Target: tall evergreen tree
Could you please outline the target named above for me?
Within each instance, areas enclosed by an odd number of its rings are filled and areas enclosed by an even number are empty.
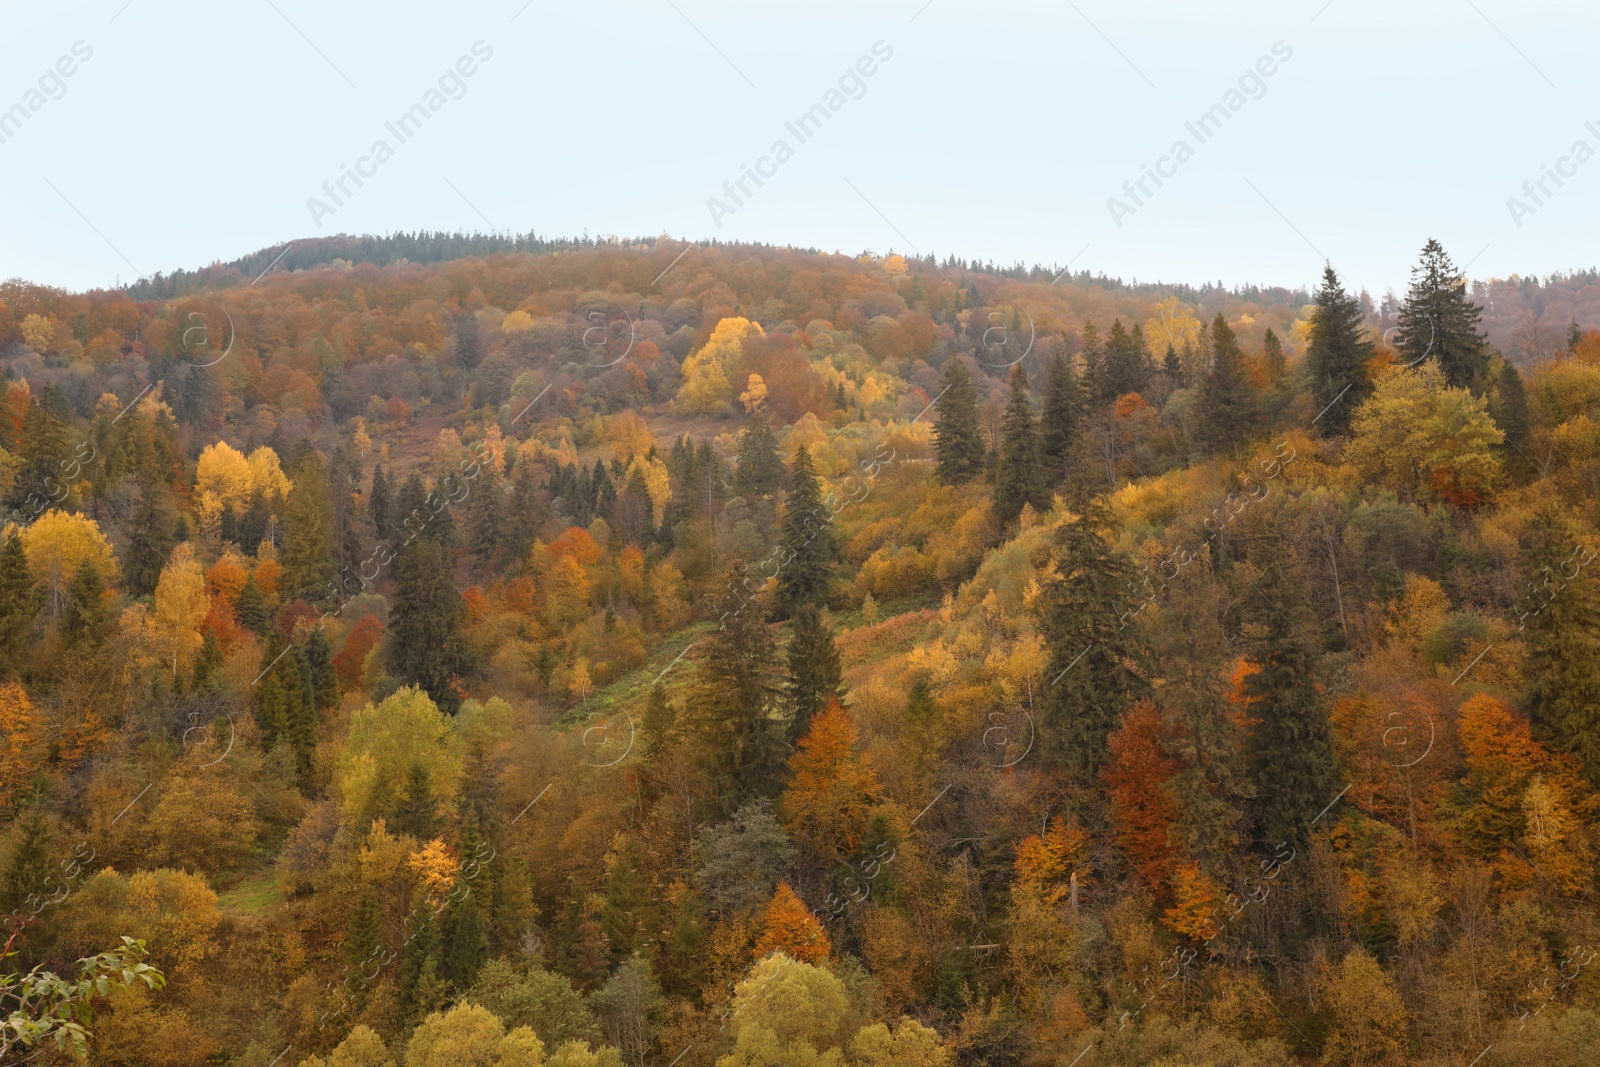
[[[470,371],[476,368],[481,358],[481,350],[480,335],[475,312],[464,310],[456,318],[454,334],[455,342],[455,357],[457,365],[465,370]]]
[[[1082,786],[1091,783],[1106,757],[1106,739],[1130,704],[1149,691],[1147,653],[1140,631],[1125,621],[1126,597],[1134,575],[1130,563],[1110,545],[1111,516],[1101,498],[1080,497],[1069,506],[1075,514],[1060,526],[1054,544],[1056,576],[1046,590],[1045,628],[1052,655],[1044,680],[1045,721],[1038,726],[1044,751],[1051,761],[1067,769]]]
[[[1527,635],[1528,651],[1524,672],[1527,682],[1526,701],[1535,736],[1580,759],[1591,782],[1600,782],[1600,591],[1593,576],[1580,574],[1580,556],[1587,556],[1574,525],[1548,509],[1541,509],[1533,517],[1524,554],[1525,590],[1521,598],[1522,628]]]
[[[1245,621],[1256,634],[1246,658],[1254,668],[1241,685],[1241,694],[1257,724],[1252,728],[1250,757],[1264,842],[1304,841],[1313,821],[1337,793],[1327,705],[1315,674],[1317,651],[1310,635],[1316,626],[1304,600],[1303,583],[1293,568],[1276,562],[1269,564],[1254,600],[1246,605]]]
[[[474,894],[468,893],[456,897],[444,908],[439,921],[440,933],[439,976],[458,993],[469,989],[489,957],[489,946],[483,915]]]
[[[933,431],[940,478],[947,484],[954,485],[970,481],[982,473],[986,449],[979,421],[977,389],[963,359],[952,355],[945,364],[942,391],[936,401],[939,417]]]
[[[1166,374],[1175,387],[1182,388],[1186,386],[1181,363],[1178,354],[1173,346],[1169,343],[1163,362],[1163,368]]]
[[[797,451],[784,500],[785,516],[781,527],[782,565],[777,576],[776,605],[781,614],[790,614],[803,605],[820,603],[827,591],[839,554],[833,531],[830,510],[823,503],[820,488],[808,450],[803,447]]]
[[[347,963],[353,968],[363,968],[374,956],[383,944],[382,908],[372,891],[368,889],[362,893],[353,910],[346,928],[344,951]]]
[[[1062,342],[1058,342],[1050,364],[1045,397],[1040,419],[1040,443],[1041,465],[1050,488],[1060,484],[1065,478],[1080,431],[1083,414],[1083,400],[1076,372]]]
[[[1569,324],[1566,340],[1568,355],[1575,354],[1582,337],[1582,333],[1579,325],[1574,315]]]
[[[772,792],[782,767],[781,733],[775,715],[781,688],[776,651],[761,604],[751,601],[741,581],[745,568],[737,559],[731,567],[728,588],[717,600],[721,627],[707,640],[704,659],[697,668],[686,701],[689,731],[715,794],[727,811],[735,810],[746,800]]]
[[[1083,329],[1084,345],[1082,355],[1084,366],[1082,381],[1088,404],[1096,410],[1116,399],[1116,385],[1112,376],[1107,343],[1103,343],[1098,328],[1092,321],[1087,321]]]
[[[1150,375],[1149,361],[1143,343],[1142,328],[1136,324],[1131,331],[1125,328],[1118,317],[1113,323],[1106,341],[1106,370],[1111,392],[1115,397],[1147,389]]]
[[[391,502],[389,481],[380,463],[374,466],[368,504],[368,517],[373,527],[376,538],[382,542],[387,542],[392,538],[391,515]]]
[[[808,732],[812,719],[830,699],[842,699],[842,666],[834,638],[824,624],[821,612],[814,605],[806,604],[797,609],[791,619],[791,636],[788,652],[787,694],[791,712],[788,736],[791,743],[796,742]]]
[[[671,700],[664,684],[658,680],[652,687],[640,727],[640,740],[642,755],[646,761],[653,761],[659,758],[669,745],[677,723],[678,710]]]
[[[123,572],[127,587],[135,596],[147,596],[154,592],[162,570],[176,545],[173,533],[175,516],[168,500],[168,491],[165,485],[147,481],[141,483],[140,496],[130,523],[128,551],[123,558]]]
[[[326,471],[319,455],[308,450],[291,474],[292,485],[285,510],[285,546],[282,561],[285,600],[305,599],[314,603],[326,602],[335,574],[333,551],[333,519]]]
[[[1468,299],[1466,281],[1438,241],[1430,238],[1423,250],[1419,264],[1413,269],[1410,289],[1398,317],[1400,361],[1409,365],[1425,358],[1436,359],[1450,386],[1480,388],[1488,369],[1488,343],[1480,328],[1482,309]]]
[[[433,537],[418,537],[401,550],[397,564],[397,584],[389,638],[388,660],[391,672],[406,683],[422,687],[439,707],[452,714],[459,708],[461,700],[455,681],[466,672],[466,653],[460,634],[464,612],[463,602],[450,581],[450,553]]]
[[[334,707],[338,700],[338,688],[337,677],[332,664],[333,650],[321,624],[311,628],[302,650],[302,658],[307,683],[313,698],[314,705],[318,710],[325,711]]]
[[[784,471],[766,410],[759,408],[750,414],[740,436],[736,470],[737,491],[741,494],[772,495],[782,482]]]
[[[1325,437],[1349,435],[1352,414],[1371,392],[1366,366],[1372,352],[1371,343],[1364,337],[1363,316],[1358,299],[1345,293],[1334,269],[1326,265],[1321,286],[1316,293],[1305,360],[1314,402],[1320,413],[1316,423],[1318,431]]]
[[[40,597],[34,585],[20,537],[14,534],[6,538],[0,550],[0,670],[6,678],[15,678],[28,666],[27,655],[33,625],[41,605]]]
[[[1000,453],[994,500],[996,516],[1007,526],[1016,521],[1024,506],[1031,503],[1037,509],[1042,508],[1045,489],[1041,475],[1039,437],[1029,396],[1027,372],[1018,364],[1012,367],[1010,378],[1011,395],[1002,424]]]
[[[1211,329],[1211,364],[1200,388],[1200,437],[1205,447],[1214,452],[1228,450],[1243,442],[1250,430],[1254,414],[1254,400],[1234,333],[1220,312],[1214,320]]]
[[[1531,418],[1526,390],[1522,377],[1514,364],[1506,359],[1496,377],[1494,393],[1490,401],[1490,413],[1495,423],[1504,435],[1503,448],[1507,454],[1520,458],[1521,447],[1525,443],[1531,424]]]
[[[68,650],[98,648],[106,636],[111,625],[109,609],[105,602],[105,583],[97,567],[86,561],[77,569],[70,589],[62,624],[63,642]]]
[[[426,770],[421,762],[413,762],[408,771],[404,791],[390,824],[394,831],[411,836],[420,842],[427,842],[439,833],[437,802]]]
[[[36,805],[18,821],[19,834],[14,843],[0,882],[0,906],[13,916],[29,905],[29,896],[43,897],[54,889],[56,871],[51,855],[51,830],[43,815],[42,806]]]
[[[482,566],[488,566],[500,550],[505,532],[505,504],[501,478],[493,463],[484,462],[477,478],[471,489],[471,498],[469,502],[466,535],[472,555]]]
[[[1263,368],[1268,384],[1275,384],[1282,378],[1286,368],[1286,361],[1280,338],[1269,326],[1263,335]]]
[[[11,500],[29,521],[51,506],[71,507],[71,498],[61,498],[63,483],[62,472],[72,454],[71,431],[49,402],[41,400],[29,404],[24,415],[20,453],[22,462],[14,477]]]
[[[239,624],[247,630],[258,635],[264,634],[269,620],[268,604],[264,592],[256,581],[253,572],[247,576],[235,605],[235,616]]]

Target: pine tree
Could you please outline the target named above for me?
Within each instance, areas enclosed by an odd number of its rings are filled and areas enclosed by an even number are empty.
[[[439,831],[437,805],[426,769],[420,762],[413,762],[409,769],[402,798],[389,824],[395,832],[408,835],[421,842],[425,842],[435,837]]]
[[[14,478],[11,498],[13,505],[31,518],[50,506],[70,507],[70,500],[59,500],[62,486],[61,473],[72,454],[71,431],[42,395],[40,400],[30,404],[24,416],[20,453],[22,462]]]
[[[1309,636],[1316,623],[1305,603],[1302,580],[1290,566],[1274,561],[1268,565],[1254,600],[1246,606],[1245,621],[1257,634],[1246,657],[1251,669],[1239,688],[1249,716],[1258,722],[1251,729],[1251,760],[1264,843],[1305,840],[1314,820],[1337,793],[1328,710],[1315,676],[1317,650]]]
[[[1042,508],[1045,494],[1041,476],[1039,438],[1028,390],[1027,373],[1018,363],[1012,369],[1010,379],[1011,395],[1001,427],[1001,451],[994,498],[995,516],[1004,524],[1008,525],[1016,521],[1024,506],[1031,503],[1037,509]]]
[[[1582,337],[1582,333],[1579,325],[1574,315],[1569,323],[1569,327],[1567,333],[1567,351],[1569,355],[1575,354]]]
[[[204,633],[201,648],[193,665],[191,690],[198,694],[207,695],[215,694],[221,690],[225,679],[225,662],[222,650],[214,629],[207,627]]]
[[[403,945],[399,974],[398,1002],[403,1016],[412,1020],[418,1019],[437,1006],[433,1001],[438,995],[438,955],[440,944],[439,925],[434,914],[434,909],[428,898],[420,892],[407,921],[407,937]]]
[[[1428,357],[1436,360],[1451,387],[1480,387],[1488,369],[1487,340],[1479,328],[1482,310],[1468,299],[1466,282],[1438,241],[1430,238],[1423,250],[1419,264],[1413,269],[1410,290],[1398,317],[1401,363],[1414,364]]]
[[[316,734],[318,717],[300,649],[293,649],[279,660],[273,672],[278,676],[284,696],[284,727],[282,737],[294,748],[302,781],[308,780],[316,747]]]
[[[55,870],[51,857],[51,833],[40,806],[35,806],[17,822],[21,832],[13,846],[0,881],[0,907],[14,917],[15,913],[29,907],[29,896],[42,897],[53,891]]]
[[[65,646],[70,650],[81,647],[98,648],[106,636],[111,623],[109,610],[104,599],[106,588],[98,568],[86,561],[78,568],[70,588],[62,625],[62,635]]]
[[[1083,329],[1084,347],[1082,354],[1084,365],[1082,383],[1089,405],[1097,410],[1116,399],[1116,389],[1110,368],[1108,346],[1102,342],[1098,329],[1092,321],[1087,321]]]
[[[1164,371],[1175,387],[1184,388],[1186,384],[1184,378],[1181,361],[1174,347],[1170,343],[1164,356],[1163,367]]]
[[[1050,364],[1045,397],[1040,419],[1040,442],[1041,466],[1050,487],[1058,486],[1066,477],[1073,452],[1079,436],[1083,412],[1083,400],[1076,372],[1062,342],[1058,342]]]
[[[955,355],[946,362],[943,378],[943,389],[936,402],[940,416],[933,430],[940,478],[947,484],[953,485],[966,483],[982,474],[986,449],[979,422],[977,390],[964,361]]]
[[[1087,498],[1071,504],[1076,514],[1061,525],[1055,538],[1056,577],[1047,589],[1045,626],[1052,657],[1045,676],[1046,722],[1038,727],[1047,757],[1068,769],[1086,786],[1106,758],[1106,738],[1129,706],[1147,693],[1147,654],[1141,634],[1123,618],[1133,571],[1126,559],[1111,548],[1108,536],[1111,520],[1100,498]]]
[[[14,678],[28,666],[27,655],[32,628],[42,602],[32,580],[21,538],[13,533],[0,548],[0,672],[6,678]]]
[[[352,969],[363,969],[383,945],[382,910],[373,892],[369,889],[362,894],[353,910],[346,929],[344,948],[346,961]]]
[[[1136,324],[1131,331],[1126,330],[1118,317],[1113,323],[1106,341],[1106,370],[1113,397],[1144,391],[1148,386],[1150,369],[1143,342],[1142,328]]]
[[[1490,413],[1495,423],[1504,435],[1503,449],[1510,455],[1519,456],[1530,429],[1531,419],[1527,395],[1523,379],[1515,365],[1506,359],[1496,377],[1495,390],[1490,403]]]
[[[285,546],[282,560],[285,601],[304,599],[315,603],[328,601],[334,577],[332,513],[326,471],[320,457],[309,449],[290,475],[293,483],[285,510]]]
[[[457,365],[465,370],[470,371],[476,368],[480,360],[481,354],[480,336],[475,312],[463,310],[456,318],[454,334],[455,342],[455,357]]]
[[[763,605],[750,599],[741,581],[745,569],[737,560],[733,563],[728,588],[716,601],[722,625],[706,642],[705,657],[697,667],[686,702],[689,731],[713,788],[729,812],[736,809],[746,800],[772,791],[782,766],[780,729],[773,716],[781,690],[775,646],[764,620]]]
[[[805,735],[812,719],[828,702],[842,698],[842,668],[839,654],[833,637],[824,624],[820,611],[814,605],[804,604],[791,616],[791,636],[788,652],[788,671],[787,694],[791,712],[788,736],[792,743]]]
[[[1213,322],[1211,330],[1211,364],[1200,388],[1200,436],[1203,444],[1213,452],[1228,450],[1243,442],[1249,431],[1254,413],[1253,399],[1234,334],[1220,312]]]
[[[313,697],[314,707],[325,712],[335,706],[338,699],[338,682],[332,663],[333,651],[322,625],[312,627],[303,647],[303,660],[306,670],[306,679]]]
[[[397,583],[387,659],[392,673],[405,683],[422,687],[439,707],[453,714],[462,702],[455,680],[466,672],[466,652],[460,636],[465,605],[450,581],[450,555],[442,544],[429,537],[418,537],[402,549],[397,565]]]
[[[241,588],[235,607],[235,616],[240,626],[258,635],[264,634],[269,620],[268,606],[264,592],[251,572]]]
[[[368,504],[368,516],[373,526],[375,537],[382,542],[388,542],[392,538],[390,487],[389,482],[380,463],[374,467]]]
[[[820,488],[808,450],[803,447],[797,451],[784,500],[785,516],[781,527],[782,565],[777,576],[776,602],[780,613],[791,614],[803,605],[817,605],[826,594],[839,553],[833,532],[831,510],[824,505]]]
[[[467,537],[471,552],[481,565],[487,567],[495,557],[501,546],[505,530],[505,512],[501,478],[492,462],[483,462],[477,479],[471,490],[472,496],[469,506],[467,526]]]
[[[147,596],[154,592],[162,570],[177,542],[172,535],[175,517],[167,499],[168,492],[165,486],[155,482],[142,482],[139,500],[130,524],[128,551],[123,560],[123,574],[129,591],[136,596]]]
[[[1275,384],[1282,378],[1286,368],[1286,360],[1280,339],[1269,326],[1263,335],[1263,368],[1268,384]],[[1176,358],[1169,345],[1169,353]]]
[[[769,496],[777,490],[782,481],[784,472],[768,416],[762,408],[751,413],[741,434],[737,458],[736,479],[740,493]]]
[[[669,744],[677,722],[677,710],[671,701],[664,684],[658,680],[651,690],[640,727],[641,754],[646,761],[652,761],[660,757]]]
[[[1358,300],[1345,292],[1334,269],[1326,265],[1322,285],[1316,294],[1305,361],[1314,402],[1320,413],[1315,424],[1324,437],[1348,436],[1352,413],[1371,393],[1366,366],[1373,346],[1364,337],[1363,316]]]
[[[439,921],[441,944],[438,969],[439,976],[459,993],[469,989],[489,957],[489,947],[483,914],[473,893],[455,898],[444,910]]]
[[[1526,701],[1535,736],[1580,759],[1591,782],[1600,782],[1600,595],[1593,576],[1581,574],[1579,556],[1587,557],[1575,526],[1546,508],[1535,514],[1529,530],[1524,569],[1525,587],[1519,604],[1529,648],[1523,674],[1528,680]]]

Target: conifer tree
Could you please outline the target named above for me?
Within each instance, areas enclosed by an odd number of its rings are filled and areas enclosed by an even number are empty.
[[[1083,400],[1076,372],[1062,342],[1058,341],[1050,365],[1045,397],[1040,419],[1040,442],[1041,464],[1050,489],[1064,481],[1079,434],[1083,413]]]
[[[833,637],[824,624],[821,613],[814,605],[804,604],[791,616],[791,636],[788,652],[788,673],[787,692],[791,715],[788,731],[789,741],[794,742],[806,734],[812,718],[830,701],[842,699],[842,669],[839,654]]]
[[[1031,503],[1040,510],[1045,493],[1041,478],[1039,438],[1028,390],[1027,373],[1018,363],[1012,369],[1010,379],[1011,395],[1002,424],[1001,447],[994,500],[996,517],[1005,525],[1016,521],[1025,505]]]
[[[1092,321],[1087,321],[1083,329],[1084,347],[1082,354],[1084,365],[1082,379],[1083,387],[1089,406],[1096,410],[1116,399],[1116,388],[1111,373],[1108,355],[1108,346],[1102,342],[1098,328]]]
[[[373,526],[375,537],[381,542],[388,542],[392,538],[390,484],[379,462],[374,468],[368,502],[368,517]]]
[[[1345,292],[1334,269],[1328,264],[1324,269],[1323,282],[1316,294],[1305,361],[1314,403],[1320,413],[1316,424],[1319,433],[1326,437],[1349,435],[1352,412],[1372,393],[1366,367],[1373,346],[1364,338],[1362,313],[1358,300]]]
[[[285,545],[282,561],[285,600],[305,599],[314,603],[326,602],[334,577],[332,513],[326,471],[320,457],[309,449],[290,475],[293,483],[285,510]]]
[[[769,496],[777,490],[783,479],[783,466],[772,431],[770,421],[764,408],[757,408],[749,416],[740,436],[735,477],[739,493]]]
[[[1315,674],[1317,650],[1309,635],[1316,627],[1304,597],[1302,581],[1292,567],[1274,560],[1268,565],[1255,598],[1246,606],[1245,619],[1256,635],[1246,658],[1252,669],[1240,686],[1240,695],[1252,720],[1250,757],[1264,842],[1304,841],[1313,821],[1337,793],[1328,711]]]
[[[345,958],[350,967],[359,969],[365,966],[383,944],[382,910],[373,892],[369,888],[359,898],[347,925],[344,946]]]
[[[1526,389],[1521,375],[1515,365],[1506,359],[1496,377],[1494,394],[1491,398],[1490,415],[1504,435],[1503,449],[1510,455],[1518,457],[1530,429],[1531,419]]]
[[[20,537],[13,533],[0,548],[0,670],[5,678],[15,678],[27,665],[26,657],[33,625],[41,604],[40,596],[34,585]]]
[[[208,627],[204,633],[200,650],[193,665],[191,690],[198,694],[207,695],[214,694],[222,688],[225,676],[225,662],[221,646],[217,638],[215,629]]]
[[[303,661],[308,685],[316,708],[323,711],[330,709],[338,702],[337,678],[332,664],[333,650],[321,624],[311,628],[303,647]]]
[[[106,588],[98,568],[86,561],[78,567],[69,591],[67,605],[63,615],[62,634],[64,644],[70,650],[82,647],[90,649],[98,648],[106,636],[111,625],[109,609],[105,603],[104,596]]]
[[[1415,364],[1426,358],[1436,359],[1450,386],[1480,388],[1488,369],[1487,339],[1479,329],[1482,309],[1468,299],[1466,281],[1438,241],[1430,238],[1424,247],[1418,265],[1413,268],[1410,289],[1398,317],[1401,363]]]
[[[1143,342],[1142,328],[1136,324],[1130,332],[1117,317],[1110,328],[1105,347],[1105,364],[1109,387],[1113,397],[1144,391],[1147,387],[1150,374],[1148,359]]]
[[[463,602],[450,581],[450,556],[444,545],[430,537],[421,535],[402,548],[397,564],[397,584],[387,658],[391,672],[405,684],[414,684],[425,690],[438,706],[453,715],[462,701],[454,683],[466,670],[466,654],[460,635],[464,612]]]
[[[1046,590],[1045,627],[1052,655],[1042,683],[1047,692],[1039,695],[1046,708],[1045,721],[1037,725],[1046,757],[1066,769],[1083,785],[1088,785],[1106,758],[1106,738],[1129,706],[1148,691],[1146,650],[1139,629],[1124,620],[1133,568],[1109,542],[1110,514],[1100,498],[1080,498],[1068,505],[1073,514],[1057,531],[1054,548],[1056,576]]]
[[[954,485],[970,481],[982,474],[986,450],[979,422],[977,390],[964,361],[955,355],[946,362],[943,378],[943,389],[936,402],[939,416],[933,430],[940,478],[947,484]]]
[[[780,613],[791,614],[803,605],[817,605],[826,594],[839,553],[833,532],[831,510],[825,506],[808,449],[802,447],[797,451],[784,500],[785,515],[781,528],[781,565],[777,577],[776,605]]]
[[[1243,442],[1249,431],[1254,414],[1253,398],[1235,336],[1220,312],[1214,319],[1211,330],[1211,364],[1200,388],[1200,436],[1203,444],[1212,452],[1229,450]]]
[[[13,846],[0,882],[0,907],[12,915],[28,906],[30,896],[42,896],[53,887],[51,876],[57,874],[51,855],[51,833],[40,806],[35,806],[17,822],[21,834]]]
[[[235,616],[239,624],[247,630],[258,635],[265,633],[269,618],[268,606],[265,595],[252,572],[247,578],[240,591],[235,607]]]
[[[170,505],[166,486],[156,482],[141,482],[140,496],[130,524],[128,549],[123,561],[123,572],[127,587],[135,596],[147,596],[154,592],[162,570],[176,543],[173,533],[175,518]]]
[[[438,830],[437,805],[426,769],[420,762],[413,762],[408,771],[403,795],[395,811],[391,824],[396,832],[408,835],[422,843],[436,837]]]
[[[1569,355],[1575,354],[1582,337],[1582,333],[1575,316],[1570,321],[1566,337],[1567,351]]]
[[[455,344],[455,357],[457,365],[465,370],[470,371],[476,368],[480,360],[481,354],[480,335],[475,313],[464,309],[456,318],[454,334]]]
[[[470,549],[480,564],[487,567],[499,551],[504,533],[505,513],[501,479],[493,463],[484,462],[475,483],[471,488],[471,498],[468,511],[467,536]]]
[[[1575,526],[1546,507],[1535,514],[1529,530],[1523,573],[1525,583],[1518,614],[1529,646],[1524,672],[1527,681],[1527,705],[1535,736],[1580,759],[1591,782],[1600,781],[1600,595],[1592,575],[1581,573],[1580,562],[1588,557]]]
[[[1169,343],[1164,357],[1163,366],[1164,371],[1175,387],[1182,388],[1186,386],[1180,359],[1174,347]]]
[[[689,731],[713,790],[728,811],[736,810],[745,800],[771,792],[782,766],[781,733],[774,714],[782,688],[775,646],[766,624],[764,606],[752,599],[740,580],[745,569],[737,559],[733,564],[727,590],[717,600],[720,628],[707,640],[704,660],[698,665],[686,701]]]
[[[439,920],[440,946],[438,976],[458,992],[469,989],[489,957],[489,946],[483,915],[474,894],[467,893],[452,900],[444,909]]]
[[[647,762],[658,758],[668,747],[676,726],[678,713],[668,694],[665,685],[658,680],[652,687],[640,726],[641,754]]]
[[[1263,368],[1268,385],[1275,384],[1282,378],[1286,368],[1286,361],[1280,338],[1269,326],[1263,335]]]
[[[61,473],[73,451],[70,430],[45,396],[28,405],[23,422],[20,455],[22,462],[14,478],[11,499],[13,506],[23,511],[25,516],[33,517],[58,500],[62,484]],[[58,506],[69,506],[71,501],[62,501]]]

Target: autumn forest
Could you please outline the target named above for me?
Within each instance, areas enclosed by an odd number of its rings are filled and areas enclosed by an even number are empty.
[[[1315,289],[1162,285],[933,256],[849,255],[751,244],[423,233],[314,239],[105,291],[0,285],[0,1062],[168,1067],[1188,1067],[1588,1065],[1600,1040],[1600,274],[1467,281],[1445,247],[1421,234],[1406,293],[1367,294],[1328,265]]]

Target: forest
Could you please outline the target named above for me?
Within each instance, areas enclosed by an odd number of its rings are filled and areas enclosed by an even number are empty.
[[[111,290],[69,292],[11,279],[0,296],[0,1062],[138,1067],[1187,1067],[1592,1065],[1600,1036],[1600,273],[1468,281],[1439,242],[1427,240],[1403,295],[1359,292],[1328,265],[1315,289],[1169,285],[955,259],[650,239],[426,233],[316,239]]]

